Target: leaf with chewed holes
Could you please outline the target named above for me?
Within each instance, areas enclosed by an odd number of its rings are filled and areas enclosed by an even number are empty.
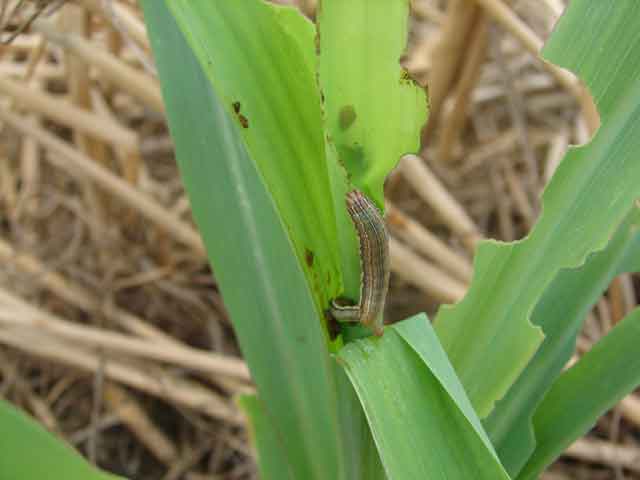
[[[528,322],[533,310],[550,283],[562,269],[575,268],[583,264],[590,253],[603,249],[640,193],[640,61],[640,37],[637,26],[640,4],[634,0],[614,2],[572,1],[545,48],[546,59],[572,70],[585,81],[593,95],[601,115],[602,125],[589,144],[578,148],[571,148],[544,192],[541,217],[526,239],[509,244],[485,242],[478,248],[472,285],[465,298],[455,306],[442,309],[436,319],[436,330],[480,417],[488,416],[497,400],[504,395],[530,360],[543,339],[542,331]]]

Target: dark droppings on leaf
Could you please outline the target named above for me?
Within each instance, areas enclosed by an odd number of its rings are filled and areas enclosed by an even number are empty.
[[[242,127],[246,129],[249,127],[249,123],[248,118],[244,115],[240,113],[241,107],[240,101],[236,101],[232,103],[232,105],[233,109]]]
[[[346,106],[342,107],[339,113],[339,125],[342,130],[346,130],[356,121],[357,115],[353,106],[351,104]]]
[[[307,249],[305,249],[305,260],[308,266],[311,267],[313,266],[315,256],[313,252],[311,250]]]
[[[333,341],[337,338],[341,331],[340,323],[334,319],[329,310],[325,310],[324,315],[330,339]]]

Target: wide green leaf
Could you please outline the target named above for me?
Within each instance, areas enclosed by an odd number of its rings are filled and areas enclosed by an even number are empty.
[[[314,298],[289,236],[291,226],[284,223],[276,208],[276,203],[245,145],[244,128],[227,100],[221,101],[163,0],[144,0],[142,4],[161,80],[171,133],[175,143],[178,163],[191,203],[193,214],[201,232],[226,305],[230,312],[241,348],[250,368],[266,413],[286,454],[289,467],[280,478],[311,479],[346,478],[345,454],[341,446],[334,367],[327,352],[325,335]],[[250,123],[258,118],[246,97],[241,98]],[[183,7],[198,5],[232,5],[228,2],[182,2]],[[208,27],[212,31],[221,26],[217,23]],[[325,216],[326,210],[315,213]]]
[[[553,385],[533,417],[537,444],[536,449],[520,474],[517,480],[532,480],[537,478],[544,468],[560,455],[565,448],[591,428],[598,418],[631,391],[640,385],[640,356],[637,351],[640,340],[640,307],[626,317],[571,368],[562,374]]]
[[[543,344],[504,398],[498,401],[494,410],[484,423],[503,463],[511,475],[517,474],[535,448],[535,440],[531,423],[531,417],[547,391],[575,350],[576,337],[588,312],[600,297],[615,275],[627,271],[636,271],[640,266],[640,209],[635,205],[604,250],[589,256],[585,265],[577,269],[562,271],[551,284],[536,307],[532,316],[533,323],[543,329],[545,336]]]
[[[413,82],[406,71],[400,67],[399,61],[405,50],[407,41],[409,0],[322,0],[318,13],[320,57],[319,62],[319,80],[323,96],[326,134],[337,149],[339,160],[349,174],[351,182],[371,197],[379,206],[383,206],[383,186],[385,178],[403,154],[416,151],[419,147],[419,131],[426,121],[427,107],[425,91]]]
[[[416,151],[419,147],[420,130],[426,121],[427,103],[424,89],[414,84],[399,62],[407,43],[409,0],[323,0],[319,5],[318,15],[319,81],[323,108],[327,161],[333,189],[346,296],[357,300],[360,279],[356,240],[344,206],[344,194],[355,186],[375,201],[379,207],[383,207],[383,186],[385,178],[403,154]]]
[[[260,473],[260,480],[275,480],[283,478],[292,478],[286,453],[283,449],[283,445],[276,435],[277,430],[274,427],[261,402],[257,395],[244,395],[239,398],[237,402],[244,412],[247,417],[249,434],[251,439],[251,444],[255,446],[256,452],[256,458]]]
[[[320,96],[317,87],[315,64],[315,26],[295,9],[267,3],[262,0],[213,1],[207,0],[168,0],[167,4],[220,99],[224,109],[235,121],[248,153],[263,180],[285,225],[299,261],[312,288],[319,315],[343,289],[333,200],[325,157]]]
[[[0,399],[0,475],[0,479],[39,480],[49,478],[58,478],[68,480],[115,480],[121,478],[98,470],[86,462],[80,455],[65,444],[61,440],[57,439],[36,422],[10,404]]]
[[[482,418],[489,414],[495,402],[505,394],[534,354],[543,339],[542,331],[529,323],[529,317],[543,294],[560,270],[581,266],[590,253],[603,249],[637,197],[640,180],[640,78],[640,63],[632,60],[640,57],[640,37],[637,26],[640,4],[634,0],[623,0],[616,2],[593,2],[583,0],[571,2],[544,51],[548,60],[573,70],[587,83],[601,112],[602,126],[588,145],[572,149],[560,165],[543,196],[543,213],[529,236],[522,241],[510,244],[486,242],[479,246],[475,264],[474,280],[465,298],[453,308],[443,308],[436,319],[436,330],[474,405]]]
[[[339,352],[338,359],[345,369],[357,392],[368,420],[388,478],[396,480],[431,479],[508,479],[459,381],[426,316],[422,314],[387,328],[383,337],[371,337],[350,343]]]
[[[339,364],[334,361],[335,372],[339,387],[338,412],[342,438],[342,446],[348,458],[346,479],[383,480],[387,479],[381,460],[372,437],[371,431],[358,397],[347,375]]]

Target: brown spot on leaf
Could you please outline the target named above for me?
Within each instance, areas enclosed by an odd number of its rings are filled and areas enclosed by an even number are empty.
[[[334,319],[329,310],[324,310],[324,316],[329,336],[332,341],[335,340],[340,333],[341,330],[339,322]]]
[[[240,101],[236,101],[232,103],[232,105],[233,109],[241,125],[245,129],[249,127],[249,123],[248,118],[244,115],[240,113],[241,107]]]
[[[313,266],[314,262],[315,255],[314,254],[311,250],[307,249],[305,249],[305,260],[308,266],[311,267]]]
[[[342,107],[339,113],[339,125],[342,130],[346,130],[356,121],[357,115],[353,106],[351,105],[347,105]]]

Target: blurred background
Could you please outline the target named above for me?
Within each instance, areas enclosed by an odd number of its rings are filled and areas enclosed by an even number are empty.
[[[3,30],[0,55],[0,396],[20,407],[94,463],[132,479],[257,479],[246,429],[232,397],[254,389],[194,224],[176,166],[159,86],[141,12],[135,0],[0,0],[0,17]],[[540,195],[569,146],[587,143],[600,122],[589,94],[571,74],[540,60],[536,55],[566,6],[564,0],[412,0],[409,45],[400,62],[420,84],[429,86],[430,113],[420,156],[405,156],[386,182],[387,220],[392,236],[392,276],[386,317],[391,323],[423,310],[432,315],[442,303],[454,303],[464,295],[471,278],[473,252],[482,238],[512,241],[525,236],[540,213]],[[586,437],[574,443],[543,479],[640,479],[640,398],[631,394],[603,418]],[[576,357],[583,353],[638,303],[639,279],[627,274],[617,277],[589,315],[578,341]],[[317,0],[279,1],[294,6],[314,20]]]

